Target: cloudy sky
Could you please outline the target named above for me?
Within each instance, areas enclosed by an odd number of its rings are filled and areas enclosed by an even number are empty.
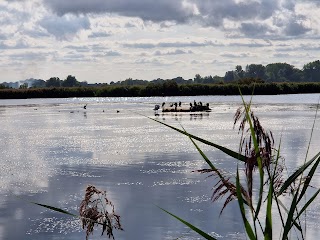
[[[117,81],[129,78],[150,80],[158,78],[170,78],[181,76],[186,79],[192,78],[198,73],[203,76],[212,75],[224,76],[225,72],[234,69],[236,65],[245,66],[252,63],[266,64],[277,62],[286,62],[300,68],[306,63],[320,59],[320,0],[71,0],[0,0],[0,82],[16,81],[31,78],[40,78],[46,80],[53,76],[64,80],[67,75],[74,75],[80,81],[88,81],[88,83]]]

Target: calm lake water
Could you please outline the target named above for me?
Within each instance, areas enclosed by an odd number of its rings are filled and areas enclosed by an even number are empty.
[[[33,239],[85,239],[85,233],[81,228],[79,221],[67,216],[27,203],[31,201],[52,205],[76,213],[87,185],[92,184],[106,191],[109,198],[114,204],[116,212],[121,215],[124,232],[115,231],[115,239],[154,239],[201,239],[182,224],[160,210],[157,206],[163,207],[214,236],[223,239],[244,239],[244,231],[237,203],[230,203],[219,217],[224,200],[212,203],[210,199],[215,179],[191,171],[207,167],[188,138],[145,117],[153,117],[180,128],[180,124],[189,132],[237,151],[240,137],[233,127],[233,116],[236,110],[242,104],[239,96],[200,96],[196,97],[108,98],[31,99],[23,100],[0,100],[0,172],[0,239]],[[318,101],[320,94],[301,94],[297,95],[253,96],[253,109],[265,128],[272,131],[277,144],[282,137],[282,154],[286,159],[287,172],[291,172],[304,161]],[[210,104],[213,112],[200,114],[180,113],[168,113],[155,116],[152,109],[156,103],[181,101],[186,104],[195,100]],[[216,149],[200,144],[201,148],[216,165],[235,174],[236,162]],[[320,204],[317,200],[311,207],[308,213],[308,228],[307,239],[320,239]],[[318,119],[315,125],[309,156],[312,156],[320,150],[320,124]],[[89,239],[104,239],[99,228]],[[320,187],[319,170],[312,186]],[[84,104],[88,104],[87,109],[83,108]]]

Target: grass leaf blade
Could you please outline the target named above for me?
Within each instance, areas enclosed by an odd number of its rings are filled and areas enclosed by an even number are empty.
[[[43,207],[47,208],[54,211],[69,215],[74,217],[78,217],[80,216],[71,213],[65,210],[52,206],[38,203],[34,202],[30,202],[30,203]]]
[[[182,219],[166,210],[158,206],[161,210],[167,213],[175,218],[187,226],[191,229],[199,234],[206,239],[211,240],[217,240],[217,239],[209,235],[198,228],[194,226],[188,222]]]
[[[267,200],[266,217],[265,229],[264,238],[266,240],[271,240],[272,238],[272,201],[273,191],[273,187],[272,182],[269,186],[268,198]]]
[[[289,186],[302,174],[305,170],[306,169],[319,157],[320,157],[320,152],[318,152],[314,157],[303,165],[298,169],[291,175],[287,178],[287,180],[283,183],[281,188],[278,193],[278,195],[280,195],[285,191],[286,191]]]
[[[301,199],[302,199],[305,194],[308,187],[311,181],[318,166],[320,161],[320,157],[319,157],[312,167],[307,176],[305,181],[304,182],[302,190],[301,190],[299,198],[297,202],[299,203]]]
[[[257,157],[257,161],[258,165],[260,182],[259,193],[259,197],[256,209],[255,210],[254,222],[258,217],[260,210],[262,202],[263,195],[264,177],[264,173],[262,167],[262,160],[260,156],[259,144],[258,143],[253,125],[250,115],[250,108],[251,100],[249,105],[247,104],[246,103],[241,92],[240,87],[239,89],[240,93],[245,110],[246,118],[249,124],[252,140],[254,144],[254,149]]]
[[[237,196],[240,210],[242,217],[246,232],[248,236],[251,240],[256,240],[256,237],[249,222],[248,221],[245,214],[244,202],[241,191],[240,181],[238,168],[237,167],[236,185]]]
[[[216,170],[216,168],[213,164],[204,153],[199,147],[193,139],[191,138],[189,133],[182,127],[184,131],[189,138],[200,154],[206,162],[210,167],[212,170]]]
[[[243,162],[245,162],[245,156],[229,149],[204,139],[191,134],[189,134],[182,130],[170,125],[153,118],[145,116],[146,117],[161,124],[181,133],[201,142],[207,145],[212,146],[220,150],[230,156],[234,158]]]
[[[285,226],[283,230],[283,233],[282,240],[286,240],[288,239],[288,235],[292,227],[292,222],[294,222],[294,212],[296,209],[297,204],[298,192],[296,192],[292,200],[290,208],[288,213],[287,220]],[[302,229],[301,230],[302,232]]]
[[[320,192],[320,188],[308,201],[301,209],[297,215],[294,221],[296,221],[308,207],[314,200]]]

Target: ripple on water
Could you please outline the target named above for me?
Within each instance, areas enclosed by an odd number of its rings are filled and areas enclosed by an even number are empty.
[[[176,167],[184,167],[192,169],[194,169],[199,166],[202,166],[204,161],[205,160],[201,160],[185,161],[181,161],[177,160],[179,161],[165,161],[157,162],[156,165],[159,166]]]
[[[27,234],[30,235],[42,233],[49,233],[58,232],[56,233],[67,235],[65,234],[76,232],[82,232],[81,223],[79,219],[72,219],[74,220],[67,219],[63,219],[55,217],[46,217],[44,218],[32,219],[32,224],[31,228],[27,231]]]
[[[62,175],[74,177],[89,178],[101,178],[101,176],[95,175],[90,173],[84,172],[75,171],[67,170],[61,170],[58,172],[56,172],[60,174],[58,175]]]
[[[184,200],[185,201],[189,203],[198,203],[207,202],[211,200],[211,199],[212,198],[207,195],[202,195],[200,196],[195,196],[189,197],[185,197]]]
[[[119,186],[122,185],[129,185],[127,186],[134,185],[145,185],[141,182],[123,182],[115,184]]]
[[[140,211],[147,223],[160,220],[162,224],[168,222],[167,218],[162,219],[160,215],[147,216],[154,209],[144,205],[132,207],[132,198],[142,202],[146,196],[135,196],[139,191],[151,195],[158,192],[164,195],[170,206],[183,209],[181,205],[186,206],[185,212],[192,211],[194,215],[199,215],[199,221],[211,221],[211,216],[203,218],[202,206],[208,202],[212,191],[204,190],[208,195],[203,195],[201,184],[206,176],[187,174],[194,170],[203,168],[205,163],[189,139],[173,130],[139,115],[126,111],[134,109],[148,115],[154,105],[146,104],[151,101],[157,103],[163,98],[142,99],[143,103],[126,103],[120,98],[111,100],[100,100],[107,105],[92,104],[85,114],[76,110],[71,115],[70,111],[81,107],[84,101],[101,101],[96,99],[83,99],[75,104],[73,99],[66,99],[67,104],[56,107],[43,107],[44,111],[30,111],[29,107],[12,108],[0,114],[0,121],[4,127],[0,131],[2,137],[2,160],[0,164],[0,182],[1,204],[5,204],[8,197],[7,189],[13,189],[16,194],[50,190],[49,194],[40,193],[36,199],[43,200],[50,196],[55,200],[58,206],[67,206],[69,212],[77,212],[79,203],[84,195],[82,185],[92,181],[99,183],[108,190],[112,190],[111,199],[121,202],[120,207],[130,209],[130,215],[135,217]],[[307,110],[311,106],[295,104],[264,104],[265,95],[262,103],[251,106],[266,128],[283,137],[283,153],[291,153],[288,158],[289,170],[295,169],[300,162],[296,160],[306,149],[309,133],[305,134],[312,124],[315,109]],[[188,132],[223,146],[229,147],[237,151],[240,137],[237,133],[237,129],[233,129],[233,115],[237,107],[241,105],[241,100],[229,102],[223,97],[216,98],[207,96],[214,111],[207,115],[201,114],[192,116],[188,114],[159,116],[159,120],[181,129],[180,122]],[[28,232],[32,238],[70,239],[66,234],[73,232],[82,232],[74,235],[84,237],[79,221],[66,218],[45,211],[33,212],[21,231],[31,228]],[[201,239],[184,229],[174,226],[170,229],[149,225],[153,233],[160,232],[158,239],[172,239],[182,235],[186,239]],[[231,161],[223,161],[227,158],[210,147],[199,143],[202,150],[212,158],[216,166],[232,172],[236,165]],[[319,238],[319,204],[315,201],[315,206],[308,211],[310,229],[307,233],[315,239]],[[245,239],[245,235],[234,231],[241,231],[242,227],[236,229],[230,225],[220,236],[211,231],[213,237],[227,239]],[[25,218],[19,209],[13,213],[15,219]],[[314,134],[315,139],[313,148],[318,148],[320,134]],[[7,237],[5,230],[0,225],[0,237]],[[315,184],[320,185],[319,173],[315,173]],[[229,217],[234,221],[234,213],[230,211]],[[136,232],[136,226],[136,222],[130,222]],[[111,107],[103,113],[102,109],[106,106]],[[205,185],[205,189],[210,188],[214,183]],[[270,96],[272,102],[279,96]],[[183,99],[193,101],[194,97]],[[121,110],[119,114],[115,113],[117,108]],[[285,100],[291,96],[282,96]],[[54,234],[37,234],[49,232]],[[118,101],[115,105],[109,102]],[[316,124],[315,130],[320,130]],[[222,218],[222,224],[227,225]],[[164,194],[164,189],[169,189]]]
[[[179,186],[186,185],[193,185],[198,183],[202,181],[198,180],[194,180],[186,178],[180,178],[178,179],[169,179],[166,181],[161,180],[161,181],[154,182],[152,186],[151,187],[162,186],[166,186],[181,185]]]

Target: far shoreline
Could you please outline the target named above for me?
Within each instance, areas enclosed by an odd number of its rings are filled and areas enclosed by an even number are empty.
[[[60,98],[83,97],[151,97],[184,96],[203,96],[218,95],[225,96],[242,94],[243,95],[270,95],[291,94],[320,93],[320,82],[299,82],[295,83],[289,82],[283,82],[281,83],[263,83],[237,84],[231,83],[225,84],[176,84],[172,85],[156,84],[152,84],[144,86],[135,85],[125,86],[127,85],[114,86],[110,85],[98,87],[65,87],[43,88],[6,89],[0,89],[0,99],[17,99],[40,98]]]

